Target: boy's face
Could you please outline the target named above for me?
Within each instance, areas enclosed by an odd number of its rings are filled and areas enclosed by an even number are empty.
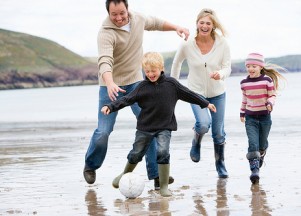
[[[159,78],[161,74],[161,72],[162,70],[157,67],[146,66],[144,69],[145,74],[148,79],[152,82],[156,82]]]

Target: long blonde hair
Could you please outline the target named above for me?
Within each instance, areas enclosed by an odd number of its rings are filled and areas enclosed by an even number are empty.
[[[285,78],[280,72],[280,71],[285,72],[287,72],[287,69],[276,64],[268,63],[267,62],[261,71],[261,73],[266,75],[270,77],[272,80],[274,84],[275,90],[278,90],[280,86],[280,82],[279,84],[280,78],[283,81],[285,81],[284,84],[286,83],[286,79]]]

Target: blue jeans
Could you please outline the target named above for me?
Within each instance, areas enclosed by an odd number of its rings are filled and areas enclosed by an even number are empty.
[[[85,157],[85,169],[95,170],[101,167],[106,156],[108,144],[108,140],[109,136],[113,129],[116,119],[118,112],[114,112],[108,115],[103,115],[100,110],[106,104],[110,103],[111,101],[108,95],[106,86],[100,86],[99,93],[98,121],[98,126],[95,130],[93,134],[88,148]],[[156,161],[156,143],[155,139],[153,139],[147,152],[146,153],[146,165],[149,179],[153,179],[158,177],[158,167]],[[137,86],[139,82],[133,84],[119,87],[127,91],[124,93],[119,92],[119,96],[116,98],[119,98],[133,91]],[[137,103],[136,103],[131,106],[132,111],[137,118],[141,110]]]
[[[245,118],[246,122],[245,123],[246,132],[248,137],[248,145],[249,143],[248,149],[248,153],[255,152],[263,151],[267,149],[268,147],[268,137],[271,127],[272,123],[271,116],[270,114],[266,115],[255,115],[257,116],[250,115],[246,115]]]
[[[169,164],[170,159],[170,155],[169,151],[171,135],[171,131],[167,130],[160,131],[154,132],[149,132],[141,131],[137,130],[136,133],[135,141],[132,149],[129,153],[127,157],[130,164],[136,164],[141,161],[143,157],[148,149],[150,144],[150,141],[154,138],[156,138],[157,144],[157,163],[160,164]]]
[[[211,111],[207,108],[202,109],[199,105],[191,104],[192,110],[194,114],[196,122],[195,123],[194,129],[198,134],[203,135],[209,131],[211,125],[212,127],[212,136],[214,144],[221,144],[225,142],[225,138],[226,134],[224,130],[224,123],[225,107],[226,93],[224,93],[220,95],[215,97],[210,98],[206,98],[210,103],[214,104],[217,110],[217,112],[215,113]],[[200,97],[204,97],[200,95]]]

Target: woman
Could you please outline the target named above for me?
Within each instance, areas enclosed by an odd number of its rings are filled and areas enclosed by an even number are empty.
[[[224,80],[231,74],[231,59],[229,47],[224,37],[225,31],[218,19],[215,12],[210,9],[204,9],[198,14],[196,22],[197,32],[196,37],[184,43],[182,43],[177,51],[173,61],[171,72],[171,77],[179,78],[182,63],[186,58],[189,70],[188,79],[188,88],[197,93],[202,97],[205,97],[208,101],[216,106],[217,112],[209,112],[208,109],[201,109],[198,105],[190,104],[196,120],[194,127],[194,136],[190,153],[192,161],[199,162],[200,158],[200,149],[203,136],[208,132],[211,126],[215,155],[215,161],[216,169],[220,178],[227,178],[228,176],[224,161],[225,134],[224,127],[225,102],[226,98],[225,85]],[[218,29],[221,34],[217,34]]]

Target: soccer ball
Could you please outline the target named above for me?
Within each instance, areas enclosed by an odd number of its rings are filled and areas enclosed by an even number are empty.
[[[140,176],[139,175],[132,172],[131,172],[124,174],[121,178],[119,184],[119,189],[121,193],[122,194],[126,197],[131,199],[136,198],[141,195],[144,189],[145,185],[144,179]]]

